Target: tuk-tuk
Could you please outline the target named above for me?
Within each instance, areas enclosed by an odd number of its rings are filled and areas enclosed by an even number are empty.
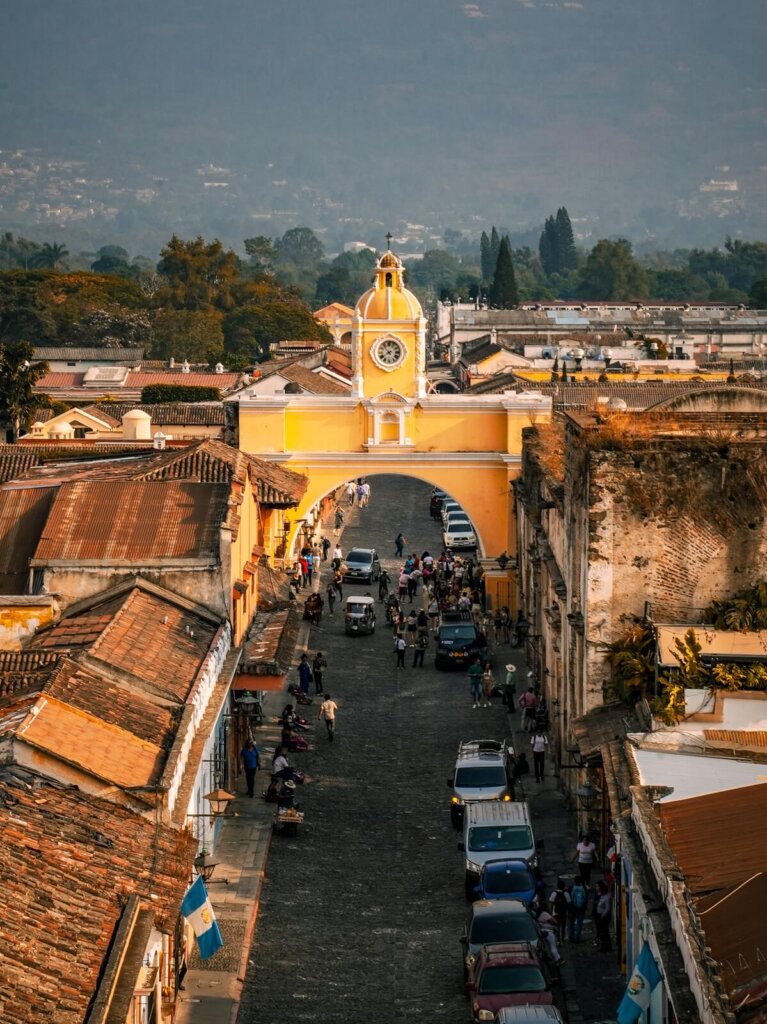
[[[375,603],[372,595],[360,596],[354,595],[347,598],[345,604],[345,631],[348,635],[359,634],[372,634],[375,630]]]

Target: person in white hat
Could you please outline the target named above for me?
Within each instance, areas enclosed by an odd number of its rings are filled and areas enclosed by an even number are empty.
[[[294,800],[296,784],[292,779],[288,779],[284,783],[279,792],[277,801],[278,809],[292,809],[294,805]]]
[[[515,678],[515,673],[516,669],[514,665],[510,663],[505,666],[506,672],[504,687],[504,693],[503,700],[506,705],[509,714],[513,713],[516,705],[515,700],[516,691]]]

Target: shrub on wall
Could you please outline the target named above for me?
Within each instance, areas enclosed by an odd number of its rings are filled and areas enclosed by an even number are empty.
[[[222,398],[219,389],[207,386],[179,385],[151,385],[142,389],[141,396],[141,403],[150,405],[157,404],[164,404],[178,402],[201,402],[218,401]]]

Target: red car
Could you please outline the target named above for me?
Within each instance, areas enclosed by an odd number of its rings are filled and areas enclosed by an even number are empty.
[[[558,987],[558,979],[553,976],[546,963],[529,942],[485,944],[481,949],[474,963],[469,965],[469,973],[466,988],[471,1000],[473,1022],[495,1022],[497,1012],[504,1007],[527,1005],[552,1005],[560,1002],[559,991],[555,994],[554,989]]]

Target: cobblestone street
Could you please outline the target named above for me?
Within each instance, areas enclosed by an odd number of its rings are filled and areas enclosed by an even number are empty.
[[[273,837],[238,1024],[286,1024],[290,1021],[314,1021],[329,1024],[369,1021],[374,1024],[420,1020],[464,1023],[471,1018],[462,983],[460,935],[465,912],[462,860],[449,816],[448,778],[460,740],[508,735],[510,718],[499,700],[489,709],[472,709],[465,674],[440,672],[433,667],[434,641],[427,652],[425,668],[412,668],[412,651],[407,651],[406,670],[395,670],[391,632],[380,604],[375,636],[345,637],[341,604],[337,602],[334,617],[325,614],[320,628],[311,629],[308,651],[322,650],[329,660],[323,685],[339,703],[336,742],[328,743],[322,723],[316,721],[320,700],[301,710],[313,723],[310,752],[291,754],[291,763],[306,770],[310,781],[297,792],[307,822],[297,838]],[[395,581],[394,537],[400,528],[407,539],[406,552],[441,551],[440,531],[427,512],[430,487],[407,478],[373,476],[371,506],[348,514],[341,547],[375,546]],[[571,1020],[612,1021],[623,989],[614,955],[595,952],[588,922],[581,946],[565,950],[564,985],[581,1006]],[[544,865],[549,891],[558,872],[571,875],[576,832],[551,774],[541,786],[525,779],[537,836],[545,841]],[[493,654],[496,677],[511,659],[524,679],[521,653],[505,647]],[[259,742],[269,764],[278,731],[274,720],[260,731]],[[375,586],[344,587],[347,593],[378,593]],[[530,738],[514,732],[515,743],[525,744]]]

